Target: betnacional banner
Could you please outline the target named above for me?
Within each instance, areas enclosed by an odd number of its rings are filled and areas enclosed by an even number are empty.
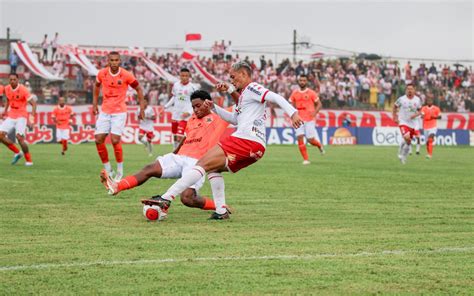
[[[323,110],[317,115],[316,122],[318,136],[325,145],[354,145],[359,144],[383,146],[399,145],[401,138],[400,132],[393,120],[390,112],[360,111]],[[438,121],[438,133],[435,141],[437,145],[469,145],[474,146],[474,113],[442,113],[442,119]],[[280,109],[275,109],[273,113],[268,108],[267,129],[267,144],[295,144],[297,140],[289,119]],[[55,143],[55,128],[52,118],[52,112],[55,106],[49,105],[38,105],[34,126],[27,131],[27,143]],[[75,115],[71,128],[71,142],[75,144],[94,141],[94,132],[96,117],[92,113],[92,105],[72,106]],[[153,140],[154,144],[168,144],[172,143],[171,126],[171,114],[164,111],[162,106],[155,106],[155,111],[158,116],[155,122],[154,131],[155,136]],[[124,143],[139,143],[138,138],[139,133],[138,106],[129,106],[127,124],[122,139]],[[423,131],[420,139],[424,142]],[[0,115],[4,110],[0,108]]]

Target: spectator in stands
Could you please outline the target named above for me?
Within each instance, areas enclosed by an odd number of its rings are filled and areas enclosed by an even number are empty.
[[[50,45],[49,41],[48,40],[48,35],[46,34],[45,33],[44,38],[41,44],[41,47],[43,51],[43,54],[41,60],[43,62],[47,62],[48,58],[48,49]]]
[[[232,51],[232,44],[230,40],[229,39],[228,44],[225,49],[226,61],[230,61],[232,60],[232,56],[233,52]]]
[[[52,100],[52,91],[51,87],[48,82],[42,89],[42,91],[44,103],[49,104],[53,103]]]
[[[82,68],[78,68],[76,74],[76,89],[83,89],[84,87],[84,77],[83,73]]]
[[[222,40],[221,43],[218,48],[219,52],[219,57],[217,57],[221,60],[225,59],[224,58],[225,53],[226,49],[225,42],[226,41]]]
[[[58,43],[59,33],[57,32],[56,31],[54,39],[51,41],[52,53],[52,60],[55,61],[56,59],[56,55],[59,43],[58,45]]]
[[[9,63],[10,61],[10,73],[16,73],[18,65],[18,57],[15,51],[12,50],[10,56]]]
[[[215,61],[217,61],[219,56],[219,46],[217,41],[215,41],[215,42],[211,49],[212,55],[212,59]]]
[[[94,80],[92,77],[88,77],[85,82],[84,85],[86,92],[86,104],[92,104],[93,98],[93,89],[95,78],[94,76]]]

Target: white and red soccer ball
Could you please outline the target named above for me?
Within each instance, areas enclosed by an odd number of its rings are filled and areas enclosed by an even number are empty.
[[[144,205],[143,208],[143,213],[146,219],[150,221],[161,221],[165,219],[167,215],[167,213],[162,210],[159,206],[153,205]]]

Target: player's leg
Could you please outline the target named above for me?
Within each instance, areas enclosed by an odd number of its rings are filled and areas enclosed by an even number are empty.
[[[217,220],[229,219],[229,212],[226,206],[225,191],[225,185],[223,175],[219,172],[210,172],[208,175],[208,179],[210,183],[213,197],[215,206],[215,212],[211,215],[210,219]]]
[[[426,157],[429,159],[432,158],[434,142],[435,138],[436,130],[431,130],[427,132],[425,136],[426,140],[427,153],[428,153]],[[427,138],[426,136],[427,134]]]
[[[303,160],[303,165],[310,164],[308,156],[306,144],[304,140],[304,125],[301,125],[299,128],[295,129],[295,133],[297,137],[298,146],[301,156],[302,154]]]
[[[416,140],[416,154],[418,155],[420,154],[421,142],[420,135],[420,131],[418,130],[417,129],[415,138]]]
[[[63,155],[68,149],[68,141],[70,138],[70,130],[68,129],[63,129],[62,132],[62,147]]]
[[[10,118],[6,118],[0,126],[0,142],[1,142],[10,150],[14,153],[16,158],[19,158],[14,162],[16,163],[22,156],[21,152],[20,151],[12,141],[8,138],[8,134],[13,130],[15,129],[16,121],[16,120]],[[12,164],[14,164],[13,161]]]
[[[177,148],[179,142],[178,141],[177,130],[178,132],[178,121],[174,120],[172,120],[171,125],[171,130],[173,138],[173,148],[176,149],[176,146]]]
[[[193,208],[199,208],[203,210],[215,210],[215,207],[214,202],[212,199],[198,195],[195,189],[191,188],[188,188],[181,194],[180,199],[183,205]]]
[[[147,148],[148,150],[149,156],[153,156],[153,146],[152,142],[154,135],[153,131],[151,131],[146,133],[147,144]]]
[[[118,182],[113,180],[107,173],[105,170],[102,170],[100,177],[101,177],[101,181],[111,195],[115,195],[122,191],[131,189],[141,185],[153,177],[158,178],[162,178],[162,165],[159,160],[147,165],[137,173],[133,175],[127,176],[122,179]]]
[[[305,122],[304,126],[306,138],[310,144],[318,148],[321,154],[325,153],[323,146],[319,140],[319,137],[316,130],[315,121],[310,121],[312,122]]]
[[[119,114],[113,114],[111,121],[111,141],[113,146],[117,167],[117,173],[115,177],[116,180],[120,180],[123,176],[123,151],[121,143],[121,136],[125,127],[127,115],[127,113],[121,113]]]
[[[109,160],[107,148],[105,142],[105,140],[111,129],[111,116],[108,114],[100,113],[96,122],[95,141],[98,154],[103,164],[104,168],[110,176],[112,173],[112,169]]]
[[[17,134],[16,137],[25,158],[25,164],[26,166],[30,166],[33,165],[31,154],[30,154],[28,145],[26,144],[24,135],[20,134]]]

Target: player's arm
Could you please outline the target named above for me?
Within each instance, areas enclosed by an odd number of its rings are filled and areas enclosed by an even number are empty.
[[[226,92],[231,95],[232,98],[237,105],[240,95],[237,91],[236,91],[234,86],[233,85],[221,82],[222,83],[218,83],[215,87],[219,92]]]
[[[148,119],[152,120],[156,120],[157,116],[157,115],[154,109],[153,110],[153,115]]]
[[[296,109],[284,98],[282,96],[271,91],[267,91],[262,97],[262,101],[265,101],[277,104],[280,108],[282,108],[287,115],[291,117],[293,127],[296,128],[300,127],[303,123]]]
[[[414,119],[418,117],[422,116],[423,112],[422,114],[421,109],[418,109],[411,117],[411,119]]]
[[[320,100],[318,98],[317,101],[316,100],[314,104],[315,108],[315,115],[317,115],[321,109],[322,108],[322,104]]]
[[[399,108],[398,104],[396,103],[398,102],[396,102],[393,107],[392,114],[393,121],[397,124],[399,124],[398,114]]]
[[[168,109],[174,104],[175,96],[173,95],[168,102],[164,105],[164,109],[166,110]]]
[[[30,95],[30,99],[29,97],[28,102],[32,107],[32,111],[30,117],[30,123],[33,124],[34,122],[34,118],[35,120],[36,114],[37,104],[35,100],[34,101]]]
[[[99,113],[98,106],[98,99],[100,92],[101,83],[97,80],[96,81],[95,85],[94,83],[93,96],[93,114],[96,115]]]
[[[9,101],[7,98],[3,114],[4,115],[2,115],[5,119],[6,117],[7,116],[10,105]]]
[[[211,108],[215,113],[225,121],[231,124],[236,125],[237,125],[237,116],[236,112],[230,112],[220,107],[212,102],[212,101],[206,100],[204,103],[207,107]]]
[[[140,113],[139,118],[141,119],[145,119],[145,102],[144,97],[143,90],[140,84],[135,80],[132,84],[131,86],[136,90],[137,94],[138,101],[140,106]]]
[[[178,145],[172,153],[175,154],[177,154],[182,146],[183,146],[185,139],[186,141],[186,136],[183,136],[181,140]]]

